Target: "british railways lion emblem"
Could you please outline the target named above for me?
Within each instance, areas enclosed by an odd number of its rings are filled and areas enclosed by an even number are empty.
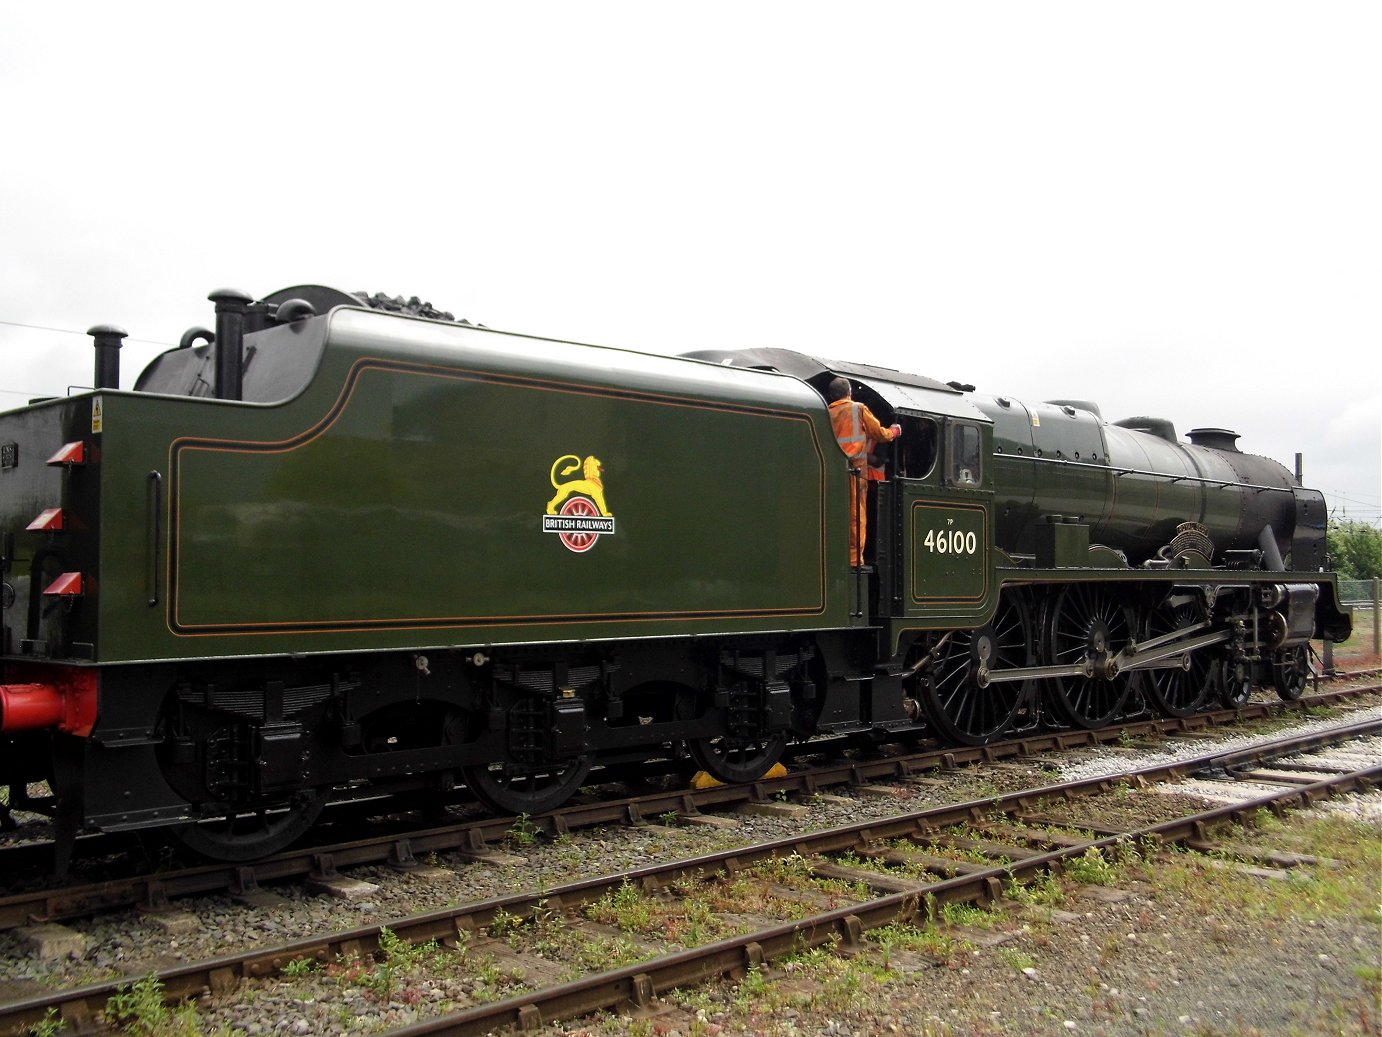
[[[549,479],[556,492],[547,503],[542,525],[543,532],[557,533],[563,545],[573,552],[582,553],[591,550],[601,535],[614,535],[615,521],[608,508],[603,480],[603,467],[598,458],[589,455],[583,460],[575,455],[563,455],[553,462]]]

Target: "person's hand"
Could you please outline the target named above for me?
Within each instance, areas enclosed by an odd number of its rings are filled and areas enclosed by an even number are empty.
[[[902,430],[901,425],[896,423],[890,426],[890,430],[894,439],[900,437]]]

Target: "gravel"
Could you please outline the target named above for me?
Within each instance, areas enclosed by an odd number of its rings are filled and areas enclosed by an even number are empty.
[[[650,1017],[617,1017],[546,1029],[544,1035],[842,1035],[904,1033],[914,1037],[1057,1033],[1124,1035],[1194,1034],[1203,1036],[1378,1033],[1377,988],[1359,977],[1358,969],[1382,969],[1376,897],[1372,917],[1283,917],[1269,927],[1231,910],[1210,911],[1159,886],[1153,874],[1120,885],[1126,900],[1077,900],[1057,908],[1013,908],[1002,946],[967,945],[943,960],[899,950],[854,999],[782,1007],[781,997],[757,999],[781,1010],[772,1016],[757,1014],[731,983],[713,986],[676,1005],[670,998]],[[350,876],[379,886],[363,897],[345,900],[281,886],[273,908],[249,907],[226,896],[181,902],[171,918],[124,911],[73,926],[86,940],[85,951],[59,961],[37,961],[25,951],[18,933],[0,933],[0,984],[12,998],[25,989],[141,975],[158,966],[370,924],[422,910],[466,902],[734,846],[1067,779],[1108,773],[1128,765],[1128,750],[1088,748],[1036,760],[939,774],[924,783],[897,786],[895,795],[821,796],[805,819],[735,815],[733,829],[690,826],[595,830],[548,843],[515,838],[494,861],[439,860],[444,869],[424,880],[385,868],[354,869]],[[200,1006],[204,1032],[265,1037],[351,1034],[400,1026],[495,993],[504,978],[436,974],[391,990],[365,970],[335,970],[265,984]],[[1205,738],[1165,744],[1136,758],[1147,763],[1207,752]],[[772,973],[781,990],[830,988],[826,978],[778,968]],[[1357,818],[1382,829],[1382,797],[1372,796],[1355,808]],[[1351,712],[1348,719],[1382,715],[1380,706]],[[1231,734],[1214,746],[1252,740]]]
[[[1202,738],[1167,741],[1164,746],[1137,753],[1140,765],[1150,767],[1167,764],[1216,751],[1247,747],[1263,740],[1262,736],[1246,735],[1225,730],[1212,740]],[[1128,766],[1127,755],[1104,748],[1091,749],[1085,759],[1060,767],[1064,780],[1074,781],[1118,772]],[[1332,718],[1314,718],[1279,726],[1273,737],[1283,737],[1289,734],[1302,734],[1340,725],[1340,720]],[[1382,704],[1349,710],[1348,723],[1357,723],[1382,718]]]

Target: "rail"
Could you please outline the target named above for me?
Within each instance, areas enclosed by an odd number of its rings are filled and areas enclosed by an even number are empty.
[[[696,947],[660,954],[633,964],[448,1013],[391,1032],[396,1037],[467,1037],[510,1026],[529,1030],[552,1020],[647,1003],[666,990],[744,971],[781,955],[835,943],[858,944],[865,930],[924,917],[928,904],[991,901],[1012,881],[1025,881],[1061,867],[1062,861],[1127,842],[1184,842],[1207,839],[1211,826],[1222,821],[1243,822],[1264,808],[1278,813],[1344,792],[1375,788],[1382,779],[1382,765],[1369,765],[1306,784],[1289,784],[1274,793],[1116,833],[1074,821],[1093,836],[1066,838],[991,865],[960,868],[961,874],[936,880],[899,879],[882,871],[873,877],[871,898]],[[1382,721],[1372,720],[1239,749],[1223,750],[1188,759],[849,825],[578,881],[534,892],[521,892],[395,920],[387,928],[406,943],[471,941],[501,916],[521,922],[550,911],[573,912],[627,885],[648,891],[672,891],[677,884],[740,872],[754,864],[792,856],[822,860],[812,870],[822,875],[854,870],[829,864],[827,855],[849,852],[868,854],[894,840],[912,841],[925,851],[949,825],[990,823],[996,811],[1020,820],[1048,804],[1210,772],[1233,773],[1231,769],[1379,733]],[[373,953],[383,943],[382,926],[367,926],[170,968],[157,976],[167,1002],[232,991],[242,980],[272,976],[291,962]],[[102,1009],[123,983],[118,979],[0,1004],[0,1033],[18,1036],[58,1017],[79,1032],[97,1028]]]
[[[1033,731],[983,746],[951,746],[865,759],[837,758],[795,768],[784,777],[702,789],[677,788],[629,797],[572,803],[559,810],[525,819],[549,838],[604,824],[640,824],[668,813],[691,814],[790,796],[808,796],[827,789],[915,777],[932,770],[1032,756],[1040,752],[1121,742],[1128,738],[1173,736],[1179,733],[1211,731],[1239,721],[1299,714],[1377,694],[1377,684],[1319,691],[1291,702],[1265,701],[1179,718],[1152,718],[1126,722],[1096,730]],[[434,853],[457,853],[482,859],[512,831],[517,818],[487,817],[426,829],[408,828],[298,848],[245,864],[207,864],[144,875],[11,893],[0,897],[0,932],[36,921],[60,921],[133,906],[159,911],[180,898],[213,893],[245,894],[276,883],[302,881],[347,868],[371,865],[403,866]],[[53,848],[46,843],[35,843],[0,851],[0,872],[29,875],[46,867]],[[98,840],[90,853],[109,853],[110,844]]]

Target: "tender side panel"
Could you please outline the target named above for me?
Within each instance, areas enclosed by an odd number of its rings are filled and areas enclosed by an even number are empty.
[[[125,500],[133,551],[107,573],[123,607],[107,613],[118,658],[156,658],[301,650],[320,651],[839,626],[829,581],[844,569],[845,525],[827,511],[844,500],[844,469],[822,412],[732,400],[695,399],[658,391],[602,388],[582,382],[378,357],[356,359],[344,372],[336,398],[322,408],[320,394],[277,408],[248,408],[205,401],[179,401],[181,434],[163,440],[162,457],[149,457],[155,433],[171,431],[156,408],[171,401],[123,395],[121,416],[145,447],[131,446],[107,490]],[[160,550],[151,559],[149,499],[164,494]],[[162,571],[163,594],[151,610],[143,590],[151,565]],[[596,458],[598,486],[591,482],[585,459]],[[148,479],[151,468],[164,474],[161,490]],[[188,435],[197,427],[220,430],[218,435]]]

